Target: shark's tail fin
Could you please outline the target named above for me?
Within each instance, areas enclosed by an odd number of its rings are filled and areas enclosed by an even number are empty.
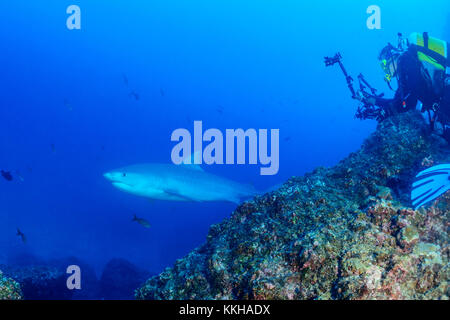
[[[411,199],[412,203],[416,211],[422,206],[434,200],[441,195],[450,189],[450,164],[445,164],[432,167],[419,173],[416,177],[416,181],[412,184]]]
[[[279,183],[268,188],[261,193],[264,194],[272,192],[277,190],[283,186],[284,182],[280,183]]]
[[[264,190],[260,191],[255,188],[251,185],[247,185],[247,192],[242,196],[238,199],[230,199],[231,202],[238,204],[242,203],[242,201],[245,201],[253,198],[254,197],[261,196],[268,193],[272,192],[280,188],[283,184],[282,182]]]

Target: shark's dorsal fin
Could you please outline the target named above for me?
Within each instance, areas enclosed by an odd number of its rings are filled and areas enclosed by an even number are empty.
[[[192,154],[191,154],[183,159],[182,164],[190,165],[192,164],[201,163],[201,157],[202,155],[200,151],[198,151]]]
[[[184,158],[182,164],[187,166],[189,168],[194,170],[203,171],[203,169],[197,164],[195,163],[201,163],[201,159],[202,153],[199,151],[196,152]]]
[[[199,171],[203,171],[201,172],[205,171],[198,165],[185,165],[190,169]]]

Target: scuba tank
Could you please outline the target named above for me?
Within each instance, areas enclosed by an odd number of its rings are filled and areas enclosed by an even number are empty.
[[[408,39],[409,45],[414,47],[417,51],[418,58],[422,63],[426,63],[431,65],[437,69],[442,71],[446,71],[446,67],[450,66],[450,60],[448,56],[449,52],[449,44],[445,41],[433,37],[429,37],[427,31],[422,34],[416,32],[411,34]]]
[[[436,97],[440,97],[444,94],[446,78],[446,68],[450,66],[449,51],[449,43],[443,40],[429,36],[427,32],[421,33],[414,32],[408,37],[408,42],[411,49],[415,50],[418,60],[421,64],[422,70],[421,70],[423,77],[426,81],[431,92],[433,92]],[[434,110],[437,106],[433,106]],[[440,104],[438,101],[436,104]]]

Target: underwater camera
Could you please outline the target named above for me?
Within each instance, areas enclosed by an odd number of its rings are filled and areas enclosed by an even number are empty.
[[[324,58],[324,62],[326,67],[332,66],[337,63],[341,62],[342,58],[342,56],[338,51],[334,57],[330,58],[331,57],[326,57]]]

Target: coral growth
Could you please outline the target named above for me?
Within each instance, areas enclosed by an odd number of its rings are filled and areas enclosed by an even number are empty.
[[[302,177],[293,177],[278,190],[242,204],[229,219],[211,227],[206,243],[175,263],[173,267],[148,280],[135,294],[137,299],[448,299],[450,274],[449,259],[449,234],[450,194],[444,195],[427,207],[414,212],[409,201],[410,186],[416,173],[435,163],[450,163],[449,148],[442,139],[429,133],[428,127],[419,113],[413,112],[392,117],[380,124],[375,133],[368,138],[359,151],[350,155],[331,169],[320,168]]]
[[[1,270],[0,273],[0,300],[19,300],[23,298],[20,286],[17,282],[9,278],[5,277]]]
[[[24,299],[31,300],[70,299],[73,291],[67,290],[66,281],[66,274],[56,268],[48,266],[30,266],[18,267],[2,266],[5,275],[15,280],[20,286]]]

